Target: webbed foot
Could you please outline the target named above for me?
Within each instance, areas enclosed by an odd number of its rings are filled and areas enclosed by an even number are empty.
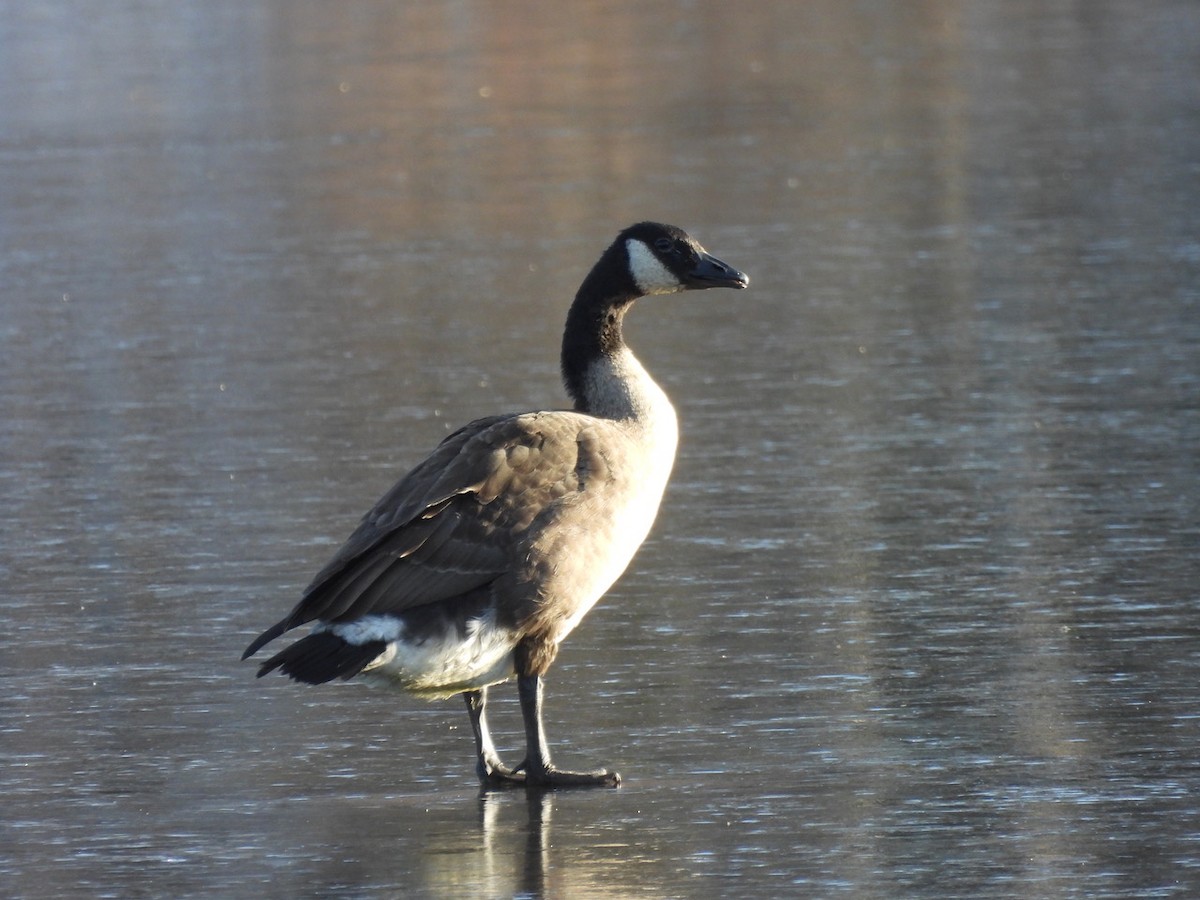
[[[607,770],[601,770],[589,772],[576,772],[560,770],[552,766],[540,766],[530,767],[527,761],[522,763],[514,770],[515,774],[523,776],[527,786],[552,788],[565,787],[620,787],[621,777],[618,773]]]
[[[481,784],[487,787],[508,787],[526,784],[526,777],[519,766],[515,769],[511,769],[501,763],[498,758],[493,757],[487,760],[481,759],[477,761],[477,774]]]

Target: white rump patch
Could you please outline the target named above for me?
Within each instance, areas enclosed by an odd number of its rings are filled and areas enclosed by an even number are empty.
[[[415,643],[405,633],[404,622],[393,616],[369,615],[353,622],[318,625],[313,631],[329,631],[350,643],[360,645],[374,641],[386,641],[386,648],[364,670],[362,674],[398,684],[408,691],[431,698],[447,697],[465,690],[476,689],[508,679],[513,675],[512,651],[517,641],[516,634],[496,626],[492,615],[468,621],[466,635],[461,635],[454,629]]]
[[[322,623],[315,628],[313,632],[329,631],[351,644],[359,646],[375,641],[393,642],[398,639],[403,629],[403,623],[395,617],[375,615],[368,615],[359,619],[345,623],[329,624]]]
[[[667,269],[650,248],[643,241],[631,238],[626,240],[626,248],[630,266],[630,273],[641,291],[646,295],[675,293],[684,289],[683,283]]]

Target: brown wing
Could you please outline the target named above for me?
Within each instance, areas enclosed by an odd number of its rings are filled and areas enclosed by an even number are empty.
[[[314,620],[347,621],[372,613],[395,612],[448,599],[488,584],[520,563],[529,530],[543,514],[579,489],[579,440],[590,419],[573,412],[547,412],[479,419],[446,438],[434,451],[381,498],[331,560],[317,575],[294,610],[250,645],[245,657],[291,628]]]

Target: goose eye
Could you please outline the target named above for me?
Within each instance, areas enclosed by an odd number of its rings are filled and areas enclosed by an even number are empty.
[[[661,237],[655,241],[655,248],[662,253],[670,253],[675,252],[676,249],[675,242],[669,238]]]

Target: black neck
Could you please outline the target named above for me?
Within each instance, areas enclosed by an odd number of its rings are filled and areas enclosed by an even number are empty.
[[[597,359],[616,354],[624,345],[622,326],[623,317],[640,294],[628,272],[628,264],[624,247],[619,241],[607,250],[583,282],[568,313],[562,344],[561,365],[564,382],[576,410],[587,411],[589,407],[586,383],[586,372]]]

